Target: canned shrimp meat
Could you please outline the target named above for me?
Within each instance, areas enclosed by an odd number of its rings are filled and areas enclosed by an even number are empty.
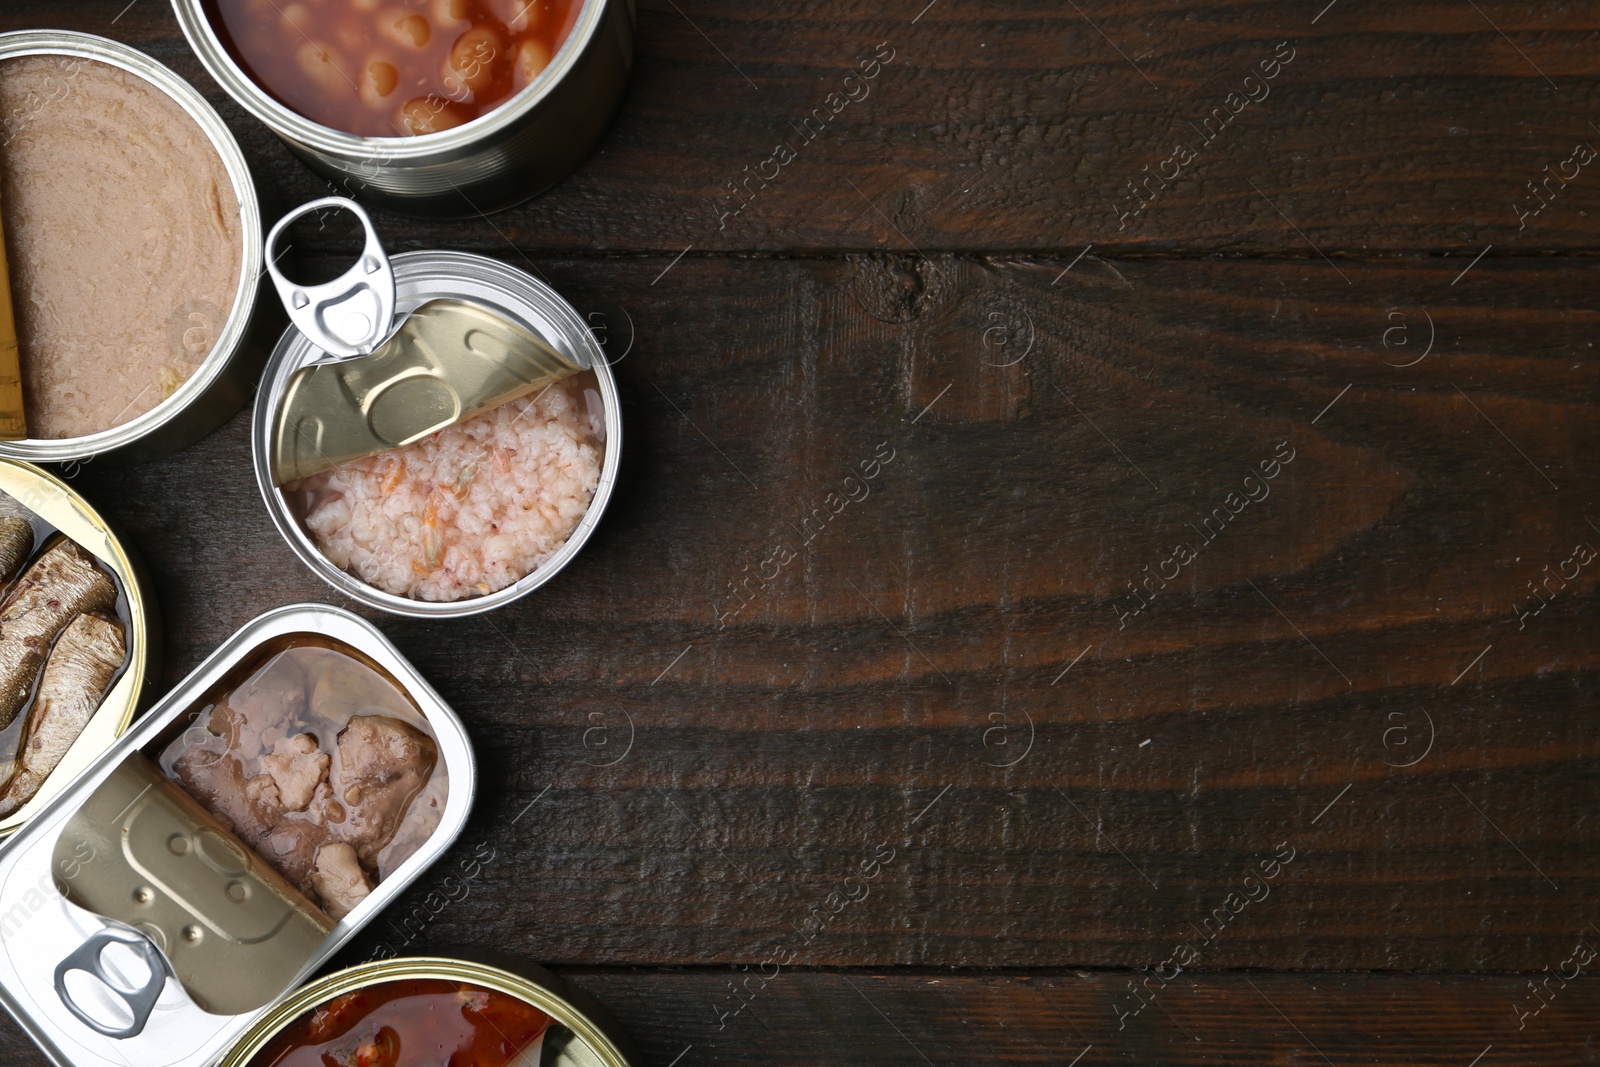
[[[482,613],[526,595],[553,578],[587,542],[611,497],[620,460],[621,422],[617,385],[602,350],[579,313],[544,283],[495,259],[447,251],[415,251],[386,259],[364,212],[337,198],[304,206],[274,228],[321,204],[355,210],[368,233],[368,246],[348,275],[322,286],[301,288],[270,269],[295,321],[271,354],[258,394],[252,424],[253,459],[259,488],[274,523],[299,559],[340,592],[369,607],[418,618]],[[304,383],[322,371],[344,383],[315,391]],[[514,364],[519,369],[498,392],[493,375]],[[315,393],[317,405],[294,415],[299,403]]]

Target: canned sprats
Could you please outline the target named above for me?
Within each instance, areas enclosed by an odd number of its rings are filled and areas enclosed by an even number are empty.
[[[69,486],[34,465],[0,458],[0,719],[0,834],[19,827],[114,741],[130,722],[157,667],[158,626],[154,604],[138,564],[106,522]]]

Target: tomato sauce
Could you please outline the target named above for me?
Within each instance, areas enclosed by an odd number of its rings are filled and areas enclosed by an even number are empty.
[[[432,979],[402,979],[381,983],[345,994],[316,1008],[292,1022],[251,1059],[250,1067],[505,1067],[545,1031],[551,1020],[544,1012],[508,994],[450,980]]]
[[[343,132],[372,137],[414,136],[449,129],[489,113],[540,76],[567,38],[583,0],[204,0],[209,19],[233,58],[258,85],[286,106],[314,122]]]

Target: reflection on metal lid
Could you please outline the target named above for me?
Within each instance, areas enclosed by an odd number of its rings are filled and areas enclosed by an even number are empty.
[[[267,266],[294,327],[317,347],[317,359],[293,372],[277,405],[272,465],[275,484],[282,485],[388,449],[400,447],[589,368],[590,363],[581,352],[570,360],[544,339],[481,304],[452,297],[434,298],[414,309],[394,327],[397,292],[394,271],[366,212],[351,199],[327,197],[298,206],[278,221],[268,235],[267,248],[275,249],[288,224],[313,211],[340,208],[357,216],[365,236],[365,248],[346,274],[320,285],[302,285],[286,279],[270,256]]]
[[[68,821],[55,846],[56,887],[74,904],[147,933],[163,949],[177,978],[193,1001],[211,1013],[232,1015],[264,1007],[289,985],[335,924],[137,752],[122,761]],[[69,880],[58,873],[86,844],[96,857]]]
[[[517,397],[539,390],[581,370],[548,344],[503,317],[468,301],[437,297],[416,309],[376,352],[349,360],[314,363],[295,372],[286,386],[277,415],[273,473],[279,485],[306,477],[349,461],[408,444]]]
[[[380,912],[454,842],[466,820],[475,787],[475,765],[464,727],[435,691],[373,626],[349,612],[322,605],[295,605],[266,613],[239,630],[0,848],[0,1001],[54,1064],[66,1067],[207,1067],[223,1054],[273,1000],[303,981]],[[432,729],[451,785],[437,824],[424,841],[337,924],[308,914],[266,870],[173,792],[149,759],[184,732],[210,695],[289,642],[309,638],[346,647],[394,680],[416,704]],[[140,950],[164,942],[164,952]],[[246,1001],[262,1006],[230,1011]]]

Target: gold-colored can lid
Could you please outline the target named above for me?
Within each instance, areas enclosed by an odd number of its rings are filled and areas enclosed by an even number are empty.
[[[126,626],[127,661],[89,720],[31,799],[0,821],[0,835],[8,835],[22,825],[100,756],[129,727],[159,666],[159,629],[154,600],[146,587],[142,567],[105,520],[77,491],[59,478],[30,463],[0,457],[0,492],[31,514],[39,543],[57,533],[70,539],[113,573],[118,589],[118,612]]]
[[[411,979],[445,979],[507,994],[542,1011],[551,1018],[539,1067],[633,1067],[641,1062],[628,1037],[596,1002],[552,973],[531,965],[519,964],[517,972],[479,962],[443,957],[404,957],[366,963],[324,976],[292,992],[260,1017],[221,1058],[215,1067],[250,1067],[253,1059],[282,1031],[310,1011],[342,995],[390,982]]]

